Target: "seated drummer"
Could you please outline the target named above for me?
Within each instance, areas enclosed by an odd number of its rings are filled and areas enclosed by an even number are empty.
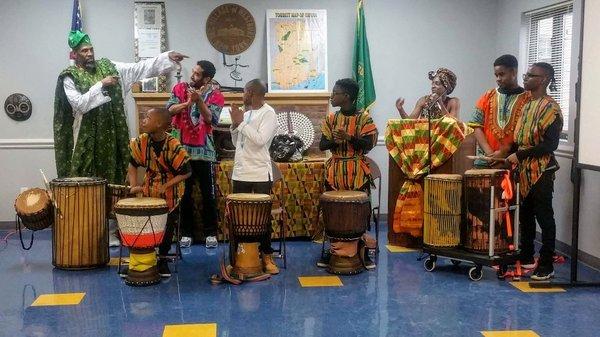
[[[378,133],[376,126],[368,112],[356,110],[356,101],[359,91],[358,83],[354,79],[347,78],[336,81],[330,99],[332,106],[341,108],[337,112],[328,114],[322,125],[322,137],[319,145],[320,151],[331,150],[332,156],[326,163],[326,190],[355,190],[364,191],[370,194],[370,187],[372,183],[372,176],[365,155],[376,145]],[[372,269],[376,266],[367,256],[365,263],[368,269]],[[320,267],[327,267],[327,256],[325,261],[321,260],[316,264]],[[370,248],[375,248],[374,241],[368,238]],[[338,246],[333,249],[344,249]],[[345,244],[340,242],[336,244]]]
[[[250,80],[245,86],[243,96],[244,110],[233,104],[231,108],[231,136],[236,149],[232,177],[232,193],[252,193],[271,194],[273,172],[269,150],[272,140],[276,133],[277,127],[277,120],[275,111],[271,106],[265,103],[265,95],[267,91],[266,83],[259,79]],[[263,270],[271,275],[278,274],[279,270],[272,257],[271,237],[270,233],[261,240],[259,249],[262,255]]]
[[[507,156],[513,142],[513,136],[517,122],[521,115],[524,106],[530,98],[530,93],[525,91],[519,84],[517,79],[518,71],[518,62],[515,56],[506,54],[499,57],[493,63],[494,74],[498,87],[487,91],[480,97],[476,104],[475,109],[468,124],[475,129],[474,133],[478,143],[476,154],[479,158],[475,160],[474,167],[479,168],[501,167],[504,163],[486,161],[480,157],[487,157],[503,159]]]
[[[153,197],[165,199],[169,208],[169,212],[163,240],[159,247],[158,271],[161,277],[170,277],[171,275],[165,256],[170,250],[175,227],[179,214],[178,206],[185,189],[185,180],[191,176],[191,170],[188,154],[177,139],[166,132],[170,127],[171,117],[169,111],[164,107],[149,109],[141,123],[142,134],[136,138],[131,140],[129,147],[131,156],[128,171],[128,178],[131,188],[131,193],[142,193],[146,197]],[[146,169],[143,184],[139,184],[137,178],[137,167],[142,167]]]
[[[419,99],[410,115],[406,113],[403,107],[405,101],[404,98],[398,98],[396,102],[397,109],[403,119],[427,119],[429,115],[433,119],[440,118],[447,115],[454,118],[458,118],[460,109],[460,100],[456,97],[449,97],[455,88],[457,83],[457,77],[451,70],[444,68],[439,68],[435,71],[430,71],[428,75],[431,82],[431,94],[424,96]]]

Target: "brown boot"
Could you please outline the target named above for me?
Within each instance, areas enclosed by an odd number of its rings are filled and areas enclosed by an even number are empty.
[[[273,259],[273,258],[272,254],[263,254],[262,258],[263,262],[264,271],[269,274],[274,275],[278,274],[279,270]]]

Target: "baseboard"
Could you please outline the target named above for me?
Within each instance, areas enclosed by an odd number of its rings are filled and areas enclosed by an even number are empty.
[[[579,262],[583,263],[592,268],[596,270],[600,271],[600,258],[592,255],[581,250],[578,250],[578,258]],[[571,245],[563,242],[557,239],[555,245],[555,250],[561,254],[570,258],[571,254]],[[536,241],[541,244],[541,233],[537,231],[536,237]]]
[[[15,222],[13,221],[0,221],[0,230],[10,230],[15,229]]]

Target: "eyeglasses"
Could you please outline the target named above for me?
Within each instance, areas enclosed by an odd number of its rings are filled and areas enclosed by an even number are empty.
[[[524,74],[523,75],[523,79],[525,79],[537,77],[544,77],[544,75],[539,75],[530,73],[526,73]]]

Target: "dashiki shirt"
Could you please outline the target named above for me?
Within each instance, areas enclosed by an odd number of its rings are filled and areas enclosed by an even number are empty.
[[[371,149],[355,149],[350,142],[345,141],[332,149],[332,156],[326,163],[326,180],[331,187],[336,190],[365,190],[372,181],[371,172],[366,160],[365,155]],[[351,136],[358,138],[362,138],[368,136],[372,138],[373,147],[377,142],[378,132],[375,124],[370,116],[367,112],[359,112],[355,115],[347,116],[339,112],[328,114],[322,125],[322,130],[323,136],[332,141],[334,130],[343,129]]]
[[[210,123],[205,122],[196,103],[193,104],[190,109],[185,109],[172,117],[172,125],[174,129],[172,133],[181,143],[190,156],[191,160],[200,160],[216,162],[216,151],[212,131],[212,126],[217,126],[224,103],[224,97],[215,85],[213,88],[201,97],[210,110],[212,115],[212,119]],[[167,103],[167,108],[175,104],[179,104],[187,101],[187,95],[188,83],[179,83],[174,87],[169,100]]]
[[[563,118],[560,107],[556,101],[551,97],[547,95],[538,99],[531,100],[524,106],[522,116],[517,122],[514,137],[514,141],[520,151],[538,145],[543,141],[544,135],[549,126],[558,118],[562,121]],[[546,169],[552,157],[552,154],[546,154],[540,157],[528,157],[519,162],[520,187],[520,191],[523,198],[527,196],[531,188],[541,176]]]
[[[182,181],[166,190],[164,195],[159,194],[159,187],[175,177],[189,160],[189,156],[178,140],[167,133],[160,155],[156,154],[152,145],[153,139],[146,133],[145,133],[132,140],[129,145],[131,156],[132,164],[137,167],[141,166],[146,168],[143,187],[143,195],[149,197],[164,198],[167,202],[169,210],[173,210],[179,203],[183,195],[186,182]]]
[[[509,146],[513,142],[515,126],[521,115],[524,106],[530,98],[530,93],[519,88],[511,92],[504,93],[496,89],[489,90],[482,95],[477,102],[473,113],[468,125],[474,128],[481,127],[489,145],[493,151],[499,150],[501,146]],[[490,163],[484,160],[478,159],[474,163],[475,167],[488,168]],[[486,154],[479,145],[476,151],[477,156],[485,156]]]

